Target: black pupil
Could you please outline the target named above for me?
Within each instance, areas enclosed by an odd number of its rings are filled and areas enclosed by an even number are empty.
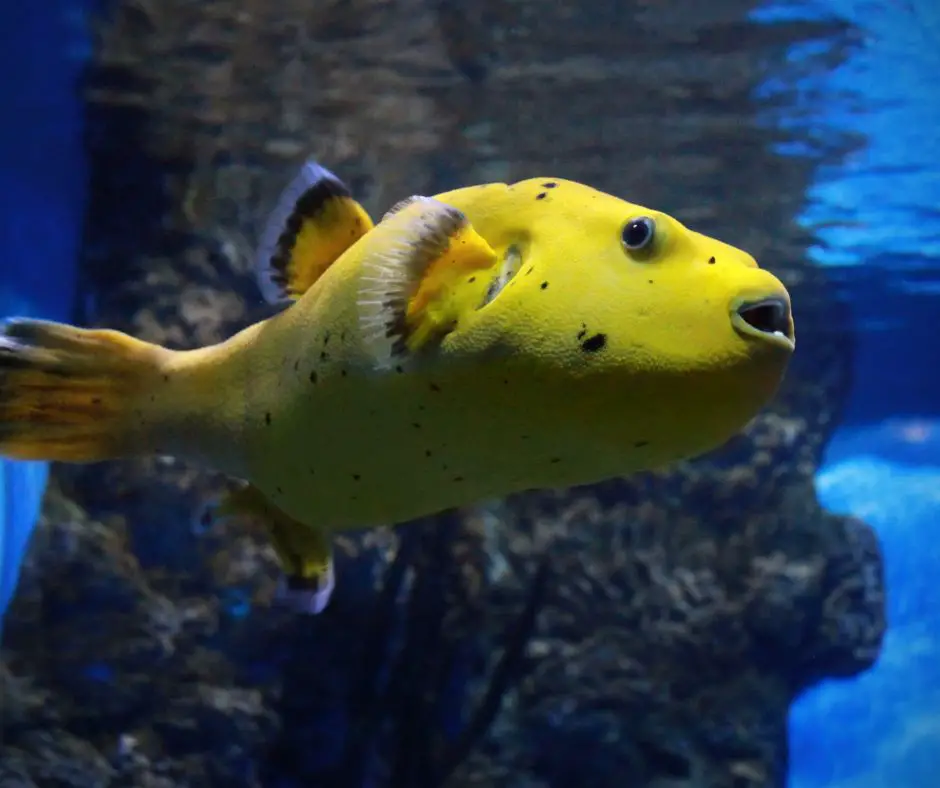
[[[640,248],[648,243],[652,236],[653,230],[652,223],[647,219],[643,218],[634,220],[628,223],[623,232],[623,239],[626,246],[632,249]]]

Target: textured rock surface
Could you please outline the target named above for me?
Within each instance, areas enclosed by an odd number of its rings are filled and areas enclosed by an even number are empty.
[[[848,381],[848,341],[822,275],[803,258],[807,238],[793,224],[813,162],[769,153],[779,137],[756,124],[751,94],[792,40],[838,32],[796,25],[757,29],[743,23],[747,2],[596,3],[588,15],[575,0],[427,4],[420,0],[271,4],[251,1],[125,3],[104,27],[90,90],[94,182],[85,253],[90,319],[177,347],[207,343],[266,313],[249,275],[250,243],[272,198],[300,159],[312,152],[347,179],[375,213],[409,193],[437,191],[459,183],[547,174],[571,177],[671,212],[699,228],[750,249],[792,288],[801,349],[779,401],[722,451],[678,468],[564,493],[532,493],[465,513],[462,520],[343,538],[337,598],[323,617],[299,620],[270,605],[276,574],[272,553],[248,521],[202,532],[192,515],[225,481],[164,458],[57,472],[57,479],[5,628],[0,688],[0,786],[360,786],[366,773],[387,786],[427,786],[461,748],[466,709],[486,705],[484,677],[502,654],[525,645],[525,665],[509,659],[495,724],[448,784],[455,786],[699,786],[733,788],[781,785],[786,766],[785,714],[796,693],[827,676],[855,674],[876,659],[884,626],[880,557],[870,528],[819,510],[811,475]],[[534,599],[541,614],[526,647],[524,606]]]
[[[796,694],[824,677],[853,675],[877,657],[884,625],[880,559],[873,533],[863,523],[827,515],[794,490],[768,493],[750,509],[709,510],[705,516],[688,512],[683,497],[662,505],[666,492],[654,481],[645,489],[649,499],[630,503],[630,490],[615,491],[625,503],[601,504],[593,490],[570,493],[561,500],[540,500],[534,494],[514,499],[492,512],[492,532],[503,553],[520,562],[495,583],[508,597],[526,559],[550,547],[550,568],[558,580],[548,599],[538,635],[529,645],[531,670],[502,724],[527,735],[511,737],[523,750],[500,753],[499,760],[511,772],[523,765],[553,783],[580,761],[578,753],[589,746],[598,764],[591,784],[620,786],[623,773],[691,779],[693,785],[763,786],[782,781],[786,768],[786,712]],[[505,522],[517,523],[510,531],[498,526]]]

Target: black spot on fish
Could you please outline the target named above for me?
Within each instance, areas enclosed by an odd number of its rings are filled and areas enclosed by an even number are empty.
[[[453,481],[458,483],[463,481],[465,477],[461,476],[455,476],[454,478],[453,476]]]
[[[525,435],[521,435],[520,438],[522,440],[529,440],[529,437],[531,436]]]
[[[396,365],[395,369],[396,373],[401,374],[404,372],[403,367],[400,365]]]
[[[654,284],[654,280],[651,279],[649,280],[648,281],[649,284]]]
[[[708,263],[708,264],[712,265],[716,263],[716,258],[713,256],[709,258]]]
[[[645,440],[641,440],[634,443],[634,447],[637,448],[642,448],[648,445],[649,445],[649,441]]]
[[[279,494],[283,494],[283,490],[279,485],[278,487],[277,485],[276,490]]]
[[[425,457],[429,458],[432,456],[432,452],[430,449],[426,449],[425,452]]]
[[[309,468],[308,470],[310,475],[312,476],[315,475],[315,471],[314,468]]]
[[[546,188],[550,189],[555,188],[558,186],[557,182],[551,181],[542,184],[543,187]]]
[[[315,385],[318,381],[318,376],[316,371],[312,370],[309,375],[309,379],[310,383]]]
[[[581,349],[585,352],[593,353],[601,350],[606,346],[607,340],[606,334],[601,333],[593,335],[582,341],[581,345]]]
[[[340,337],[340,341],[343,342],[346,340],[346,332],[345,330],[341,332]]]
[[[155,400],[155,397],[152,393],[149,397],[149,401],[152,402],[156,401]]]
[[[168,374],[164,374],[163,377],[163,381],[165,382],[169,382],[170,377]]]
[[[561,462],[561,458],[557,457],[554,457],[550,459],[550,463],[553,464],[557,464]]]
[[[420,412],[424,412],[426,407],[420,404],[417,406],[417,410]]]
[[[346,377],[347,375],[348,374],[346,369],[341,369],[341,377]]]
[[[472,276],[468,278],[468,283],[472,283],[476,281],[476,276]]]
[[[294,371],[298,371],[300,363],[299,360],[295,360],[293,367]]]
[[[102,401],[100,397],[96,397],[92,398],[91,403],[93,405],[100,405]]]
[[[272,417],[270,412],[266,412],[265,415],[265,423],[269,426],[272,422]]]
[[[353,475],[352,473],[352,479],[355,481],[360,481],[361,477],[361,475],[359,474],[354,473]]]
[[[422,427],[422,425],[418,422],[413,422],[412,425],[415,429],[421,429]]]
[[[548,281],[543,281],[540,285],[540,289],[544,290],[548,288],[549,284]]]
[[[331,335],[330,331],[326,331],[323,338],[323,346],[326,347],[330,341]]]
[[[545,192],[540,192],[536,197],[537,200],[541,200],[547,197],[547,193]]]
[[[432,392],[438,393],[441,391],[440,387],[436,384],[435,383],[431,383],[430,382],[429,387]]]

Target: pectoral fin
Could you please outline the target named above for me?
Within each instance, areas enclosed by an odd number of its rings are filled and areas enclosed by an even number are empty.
[[[399,202],[364,240],[360,293],[358,304],[364,339],[380,368],[391,367],[434,345],[456,327],[462,315],[477,307],[484,300],[490,277],[485,274],[497,265],[497,255],[484,238],[476,232],[465,215],[456,208],[429,197],[414,196]]]

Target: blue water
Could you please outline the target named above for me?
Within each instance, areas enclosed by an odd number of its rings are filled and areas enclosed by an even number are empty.
[[[940,517],[940,420],[892,420],[877,426],[844,430],[830,448],[828,461],[817,477],[820,496],[827,508],[859,516],[878,530],[885,556],[890,625],[881,658],[875,669],[852,681],[823,685],[805,697],[793,710],[791,725],[793,765],[791,783],[794,788],[881,788],[936,788],[940,763],[940,584],[936,583],[940,561],[940,542],[935,538]]]
[[[898,413],[940,413],[940,366],[930,362],[935,358],[936,313],[940,305],[940,130],[940,107],[935,86],[940,70],[940,4],[932,0],[777,0],[767,3],[754,19],[766,24],[789,19],[836,19],[856,26],[854,52],[842,66],[832,69],[825,42],[794,47],[790,54],[789,72],[767,82],[762,97],[784,96],[783,106],[768,116],[769,123],[790,130],[807,147],[819,152],[821,163],[800,222],[818,239],[810,254],[829,269],[853,307],[859,344],[854,362],[855,387],[844,419],[852,424],[876,421]],[[861,146],[841,162],[826,163],[824,150],[848,134],[859,135]]]
[[[791,51],[792,73],[766,86],[765,97],[790,96],[772,120],[817,142],[820,148],[846,132],[860,135],[862,146],[837,165],[820,168],[800,222],[819,239],[810,254],[839,280],[854,309],[857,346],[853,388],[843,427],[831,442],[817,481],[821,501],[828,509],[860,517],[877,529],[885,555],[889,626],[883,654],[876,668],[854,681],[826,683],[805,696],[791,712],[792,788],[932,788],[940,782],[940,636],[940,549],[937,538],[940,508],[940,356],[936,344],[936,317],[940,312],[940,107],[935,86],[940,75],[940,5],[932,0],[887,0],[879,3],[850,0],[821,0],[769,3],[756,18],[768,25],[784,19],[841,18],[857,27],[857,44],[848,60],[835,69],[821,65],[824,47],[814,44]]]
[[[0,211],[0,315],[26,315],[66,320],[71,314],[75,288],[85,183],[82,131],[82,107],[77,82],[88,51],[82,7],[74,0],[44,0],[40,2],[0,2]],[[45,463],[0,462],[0,618],[14,591],[21,559],[38,514],[47,476]]]

